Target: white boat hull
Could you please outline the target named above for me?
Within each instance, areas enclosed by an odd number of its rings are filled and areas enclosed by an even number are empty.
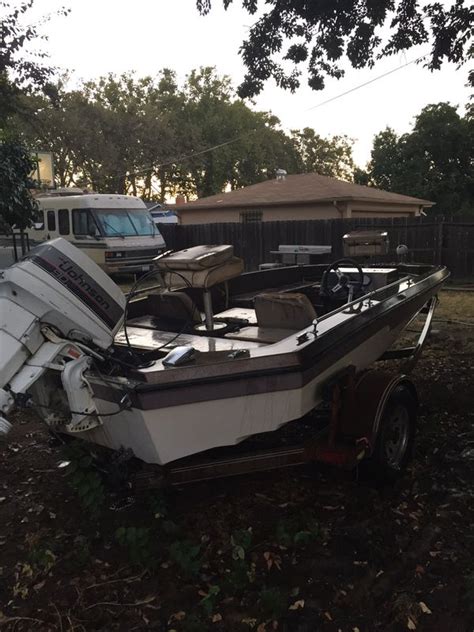
[[[302,417],[322,402],[322,385],[333,375],[348,366],[354,365],[357,371],[365,369],[378,359],[396,341],[406,322],[394,328],[384,327],[302,387],[222,399],[216,398],[206,401],[149,410],[132,409],[111,417],[103,417],[103,425],[80,434],[81,438],[113,449],[130,448],[135,456],[146,462],[163,465],[181,458],[216,447],[235,445],[252,435],[276,430],[286,423]],[[100,412],[113,412],[117,405],[97,398],[96,403]]]

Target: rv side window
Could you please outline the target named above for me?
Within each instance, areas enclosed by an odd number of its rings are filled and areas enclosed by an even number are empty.
[[[47,227],[48,231],[55,231],[56,229],[56,223],[55,212],[51,210],[47,212]]]
[[[91,235],[93,236],[99,233],[98,229],[94,220],[89,210],[87,209],[74,209],[72,213],[73,231],[74,235]]]
[[[60,209],[58,212],[58,217],[59,235],[69,235],[70,230],[69,213],[69,209]]]

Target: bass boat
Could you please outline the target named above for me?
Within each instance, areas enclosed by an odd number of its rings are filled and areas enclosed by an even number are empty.
[[[207,455],[206,465],[220,459],[218,448],[237,445],[252,437],[271,434],[306,416],[326,402],[330,412],[323,448],[298,453],[293,462],[303,455],[343,461],[340,446],[357,461],[382,449],[382,460],[398,469],[404,460],[411,440],[411,408],[406,402],[408,396],[415,402],[414,389],[403,375],[380,379],[367,370],[380,359],[398,358],[413,363],[423,344],[439,291],[449,274],[445,267],[406,263],[361,265],[353,259],[342,259],[328,265],[303,265],[244,273],[242,260],[234,256],[232,246],[200,246],[168,254],[156,260],[160,285],[142,290],[138,281],[128,297],[91,259],[61,237],[34,248],[26,257],[1,273],[0,294],[2,364],[0,368],[0,432],[9,430],[8,413],[17,406],[33,406],[52,429],[115,450],[124,450],[147,463],[165,466],[184,463],[191,455]],[[390,350],[410,322],[423,311],[428,315],[419,343],[407,350]],[[393,421],[382,448],[377,448],[388,403],[400,389],[406,393],[395,404],[407,411]],[[271,463],[283,463],[280,451]]]

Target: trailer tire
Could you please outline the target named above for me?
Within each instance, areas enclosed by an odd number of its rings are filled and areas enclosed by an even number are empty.
[[[401,382],[391,393],[383,410],[376,438],[374,449],[371,456],[366,462],[371,476],[375,478],[377,482],[388,483],[395,482],[404,472],[413,455],[414,442],[416,429],[417,400],[412,388]]]

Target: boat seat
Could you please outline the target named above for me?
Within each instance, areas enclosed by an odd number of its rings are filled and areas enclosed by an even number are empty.
[[[306,295],[298,293],[278,293],[263,293],[256,296],[255,301],[255,309],[258,326],[265,329],[282,329],[295,331],[299,331],[311,325],[314,320],[317,316],[316,312],[312,304]]]
[[[183,292],[175,291],[176,292],[165,291],[159,294],[154,294],[149,297],[149,301],[150,315],[153,315],[164,321],[178,322],[194,324],[202,322],[201,314],[197,307],[190,297]]]
[[[167,287],[185,286],[203,289],[203,297],[205,317],[205,326],[197,325],[198,330],[205,328],[209,332],[226,326],[222,323],[214,323],[210,288],[216,285],[227,281],[240,275],[243,271],[244,267],[242,259],[233,256],[233,246],[223,245],[221,246],[198,246],[180,251],[162,258],[157,261],[164,282]]]
[[[243,260],[236,257],[231,258],[214,266],[200,269],[173,269],[160,266],[164,282],[167,287],[181,287],[185,286],[197,288],[208,289],[220,283],[224,282],[240,275],[244,269]]]
[[[233,245],[201,245],[178,251],[157,259],[158,267],[163,270],[201,270],[205,268],[211,268],[227,261],[233,257]]]

